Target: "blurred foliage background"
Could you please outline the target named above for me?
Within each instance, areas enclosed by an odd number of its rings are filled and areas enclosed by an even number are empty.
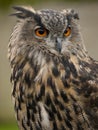
[[[9,5],[18,4],[33,4],[34,5],[42,3],[51,2],[51,3],[54,2],[83,2],[81,3],[86,2],[97,2],[98,0],[20,0],[22,1],[18,0],[7,0],[3,1],[5,0],[0,0],[0,8],[3,9],[7,9],[11,6]]]
[[[98,60],[98,0],[0,0],[0,130],[18,130],[17,124],[15,120],[13,105],[11,95],[10,73],[10,69],[9,64],[7,57],[7,47],[10,35],[14,26],[16,22],[16,18],[14,17],[9,17],[9,14],[13,12],[12,7],[14,5],[31,5],[33,8],[38,9],[45,8],[60,9],[60,10],[68,8],[72,8],[79,12],[80,18],[80,22],[81,30],[86,47],[88,51],[91,56]]]

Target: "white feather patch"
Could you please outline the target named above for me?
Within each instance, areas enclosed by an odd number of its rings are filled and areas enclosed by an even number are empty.
[[[42,120],[42,124],[44,128],[50,128],[50,124],[48,115],[44,107],[43,103],[39,102],[39,105],[41,109],[41,114]]]

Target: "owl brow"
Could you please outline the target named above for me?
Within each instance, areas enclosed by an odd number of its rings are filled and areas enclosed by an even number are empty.
[[[34,14],[34,18],[35,20],[38,24],[40,26],[44,28],[44,25],[42,24],[40,16],[38,14]]]
[[[34,18],[38,24],[42,24],[40,16],[38,14],[34,14]]]

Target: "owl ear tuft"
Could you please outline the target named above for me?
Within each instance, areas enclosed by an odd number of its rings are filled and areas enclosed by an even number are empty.
[[[72,9],[66,9],[68,10],[63,10],[63,14],[64,13],[67,15],[68,19],[72,19],[73,18],[79,20],[79,14],[77,13]]]
[[[23,19],[34,16],[35,12],[35,11],[32,7],[18,6],[14,6],[13,9],[15,9],[17,12],[10,15],[11,16],[15,16],[19,18]]]

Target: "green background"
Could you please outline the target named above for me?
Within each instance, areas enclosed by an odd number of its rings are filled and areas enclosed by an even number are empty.
[[[47,2],[52,2],[50,3],[55,2],[60,2],[58,1],[63,2],[79,2],[83,3],[84,2],[89,2],[87,3],[92,2],[97,2],[98,0],[20,0],[22,1],[18,0],[0,0],[0,8],[5,9],[7,9],[11,6],[9,5],[16,4],[33,4],[34,5]]]

